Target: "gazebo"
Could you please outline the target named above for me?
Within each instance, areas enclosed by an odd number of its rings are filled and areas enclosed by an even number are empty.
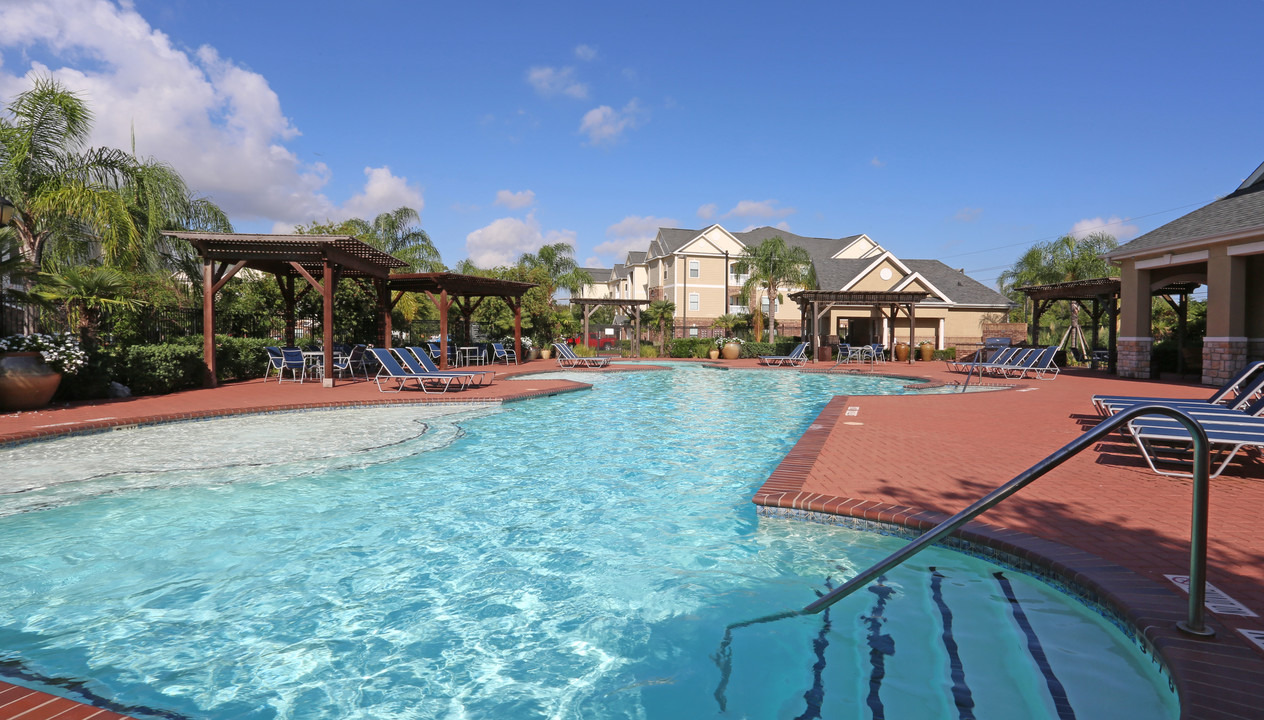
[[[1060,301],[1078,302],[1087,306],[1092,323],[1092,346],[1098,346],[1100,318],[1104,312],[1108,319],[1108,370],[1114,374],[1117,370],[1117,332],[1121,283],[1121,277],[1106,277],[1043,285],[1017,287],[1033,302],[1033,321],[1031,325],[1031,344],[1037,345],[1041,316],[1054,303]],[[1201,285],[1196,282],[1178,282],[1151,289],[1151,297],[1162,297],[1177,314],[1178,371],[1183,372],[1189,295]]]
[[[896,340],[895,320],[901,310],[909,319],[909,344],[914,345],[916,322],[916,305],[926,299],[930,293],[922,291],[838,291],[804,290],[788,295],[799,305],[805,334],[808,327],[812,327],[811,356],[815,362],[820,345],[820,333],[816,331],[821,318],[836,307],[869,305],[880,309],[889,308],[891,322],[889,326],[889,347],[894,347]],[[909,362],[913,363],[913,353],[909,354]]]
[[[640,357],[640,323],[641,309],[649,304],[650,300],[639,300],[615,298],[571,298],[570,303],[579,306],[583,314],[582,327],[584,341],[586,344],[589,333],[589,320],[593,312],[599,307],[613,307],[624,312],[634,320],[634,326],[633,357]]]
[[[514,311],[514,348],[517,357],[521,357],[521,336],[522,296],[537,284],[444,272],[436,273],[404,273],[391,275],[382,287],[379,304],[385,311],[386,334],[385,346],[389,347],[390,329],[390,312],[406,292],[424,292],[435,304],[440,314],[440,369],[446,369],[448,365],[448,343],[449,311],[454,305],[462,317],[468,337],[472,314],[487,297],[499,297]]]
[[[286,342],[292,345],[294,341],[295,303],[312,288],[322,295],[323,303],[323,332],[324,368],[333,367],[333,296],[338,282],[343,278],[360,278],[373,280],[380,298],[384,296],[386,279],[392,269],[407,267],[406,263],[351,236],[329,235],[284,235],[169,231],[163,235],[187,240],[198,250],[203,262],[203,314],[204,360],[206,367],[205,387],[215,387],[216,379],[214,296],[243,267],[275,275],[285,304]],[[386,325],[385,339],[389,339],[389,311],[379,302],[379,336]],[[327,373],[322,383],[326,387],[333,387],[334,379]],[[296,289],[298,277],[307,282],[306,288]]]

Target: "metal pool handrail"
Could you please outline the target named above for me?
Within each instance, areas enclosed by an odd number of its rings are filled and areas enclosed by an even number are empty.
[[[1190,433],[1194,441],[1192,514],[1191,525],[1188,619],[1177,623],[1179,629],[1189,634],[1200,636],[1215,635],[1205,624],[1206,549],[1209,489],[1209,443],[1205,431],[1195,419],[1179,409],[1157,405],[1145,405],[1126,410],[1103,421],[1087,433],[1059,449],[1030,468],[924,534],[904,547],[803,608],[729,626],[735,628],[792,616],[818,613],[846,597],[1002,501],[1134,418],[1144,415],[1166,415],[1180,422]]]

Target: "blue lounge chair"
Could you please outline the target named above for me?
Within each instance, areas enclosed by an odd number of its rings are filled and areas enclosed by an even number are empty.
[[[575,368],[579,367],[590,368],[604,368],[609,365],[610,359],[606,357],[579,357],[566,343],[552,343],[558,355],[557,359],[560,366],[564,368]]]
[[[1010,370],[1022,365],[1037,350],[1029,348],[1014,348],[1014,352],[995,363],[979,363],[975,364],[975,370],[981,374],[986,373],[991,373],[995,375],[1003,375]]]
[[[492,361],[494,365],[495,361],[504,360],[507,366],[512,361],[515,366],[518,362],[515,350],[505,348],[502,343],[492,343],[493,355]]]
[[[457,370],[441,371],[422,348],[409,346],[405,351],[398,352],[405,359],[408,369],[419,372],[434,374],[451,374],[465,378],[462,384],[467,385],[471,382],[477,380],[480,385],[489,384],[495,375],[495,371],[471,370],[465,369]]]
[[[1017,379],[1024,378],[1030,371],[1036,378],[1042,379],[1051,372],[1055,378],[1060,371],[1054,360],[1059,346],[1050,346],[1042,350],[1028,354],[1024,361],[1019,365],[1004,371],[1005,377]],[[1015,376],[1010,373],[1017,373]]]
[[[1128,430],[1150,468],[1158,474],[1186,477],[1192,475],[1190,471],[1161,469],[1159,464],[1183,466],[1191,464],[1190,452],[1194,441],[1183,425],[1165,416],[1142,416],[1129,423]],[[1245,416],[1239,418],[1208,421],[1199,416],[1194,416],[1206,433],[1211,447],[1213,462],[1210,477],[1217,477],[1224,471],[1240,450],[1247,447],[1264,448],[1264,418]]]
[[[450,385],[457,378],[451,375],[444,375],[425,373],[415,373],[405,370],[399,363],[389,350],[382,348],[372,348],[371,353],[379,363],[379,369],[375,379],[379,392],[389,392],[382,387],[385,380],[397,380],[398,386],[392,392],[400,392],[409,380],[415,380],[417,384],[428,395],[432,391],[427,388],[427,383],[442,385],[442,392],[446,392]]]
[[[1019,348],[1008,346],[993,349],[981,348],[971,355],[969,359],[949,361],[947,365],[947,369],[958,372],[969,371],[971,367],[981,364],[993,364],[1001,362]]]
[[[759,363],[763,365],[774,366],[782,366],[788,364],[792,366],[801,366],[807,363],[806,350],[808,342],[801,342],[787,355],[782,356],[766,355],[758,356]]]
[[[1205,400],[1135,396],[1096,395],[1092,397],[1092,402],[1102,415],[1110,415],[1127,406],[1134,404],[1175,402],[1218,405],[1238,409],[1251,402],[1254,396],[1264,393],[1264,361],[1250,362],[1218,390]]]

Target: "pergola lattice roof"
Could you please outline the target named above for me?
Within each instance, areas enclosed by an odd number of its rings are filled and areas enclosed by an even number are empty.
[[[343,277],[386,277],[392,269],[407,267],[406,263],[351,236],[339,235],[291,235],[168,231],[164,235],[187,240],[197,248],[203,257],[211,260],[231,262],[246,261],[245,267],[284,276],[300,274],[290,263],[297,263],[312,276],[319,275],[326,257],[339,268]]]
[[[445,272],[437,273],[401,273],[389,275],[388,286],[391,291],[424,292],[436,294],[446,291],[449,295],[472,297],[519,297],[538,285],[534,283],[515,281]]]

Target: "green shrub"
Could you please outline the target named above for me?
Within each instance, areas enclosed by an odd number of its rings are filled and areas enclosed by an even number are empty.
[[[570,347],[578,357],[595,357],[597,353],[595,349],[585,344],[577,344]]]
[[[173,343],[160,345],[137,345],[118,349],[118,360],[115,370],[115,379],[130,388],[133,395],[164,394],[187,388],[200,386],[203,382],[204,368],[202,349],[195,345]]]
[[[273,343],[269,340],[263,339],[216,336],[217,352],[217,376],[220,380],[243,379],[263,377],[268,364],[268,358],[266,347]]]
[[[88,359],[87,366],[76,373],[63,375],[55,396],[55,401],[67,401],[108,398],[109,385],[116,373],[115,369],[118,363],[117,352],[111,348],[86,348]]]
[[[770,355],[775,354],[773,344],[765,342],[758,342],[750,341],[742,344],[739,357],[744,358],[754,358],[763,355]]]
[[[955,361],[956,357],[956,347],[949,347],[942,350],[938,350],[934,351],[933,358],[935,360]]]
[[[656,345],[649,343],[641,343],[640,350],[640,357],[645,358],[658,358],[658,349]]]

